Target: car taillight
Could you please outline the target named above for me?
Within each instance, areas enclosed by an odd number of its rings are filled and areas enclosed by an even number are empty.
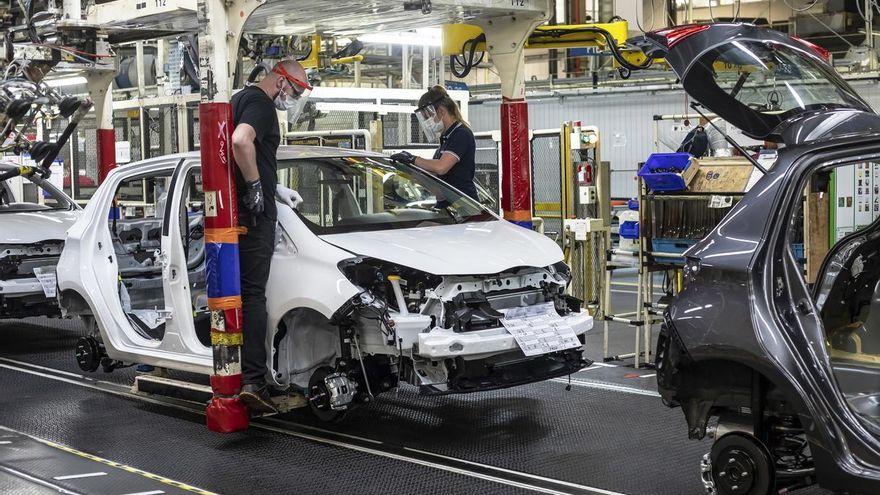
[[[817,55],[824,60],[829,63],[831,62],[830,57],[830,52],[827,50],[813,43],[803,39],[796,36],[791,36],[791,38],[800,42],[805,45],[810,49]]]
[[[690,36],[708,29],[711,26],[707,24],[691,24],[693,25],[677,26],[657,31],[657,34],[665,37],[667,46],[668,48],[672,48],[676,44]]]

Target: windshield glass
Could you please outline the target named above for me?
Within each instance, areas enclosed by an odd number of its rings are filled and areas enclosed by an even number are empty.
[[[749,41],[734,41],[717,49],[714,62],[715,80],[728,94],[742,104],[765,114],[784,114],[793,110],[797,112],[817,108],[851,107],[861,105],[846,89],[836,84],[837,76],[828,73],[828,69],[803,53],[792,48],[772,43]]]
[[[17,176],[0,182],[0,214],[7,213],[43,211],[48,210],[67,210],[75,207],[70,199],[54,186],[45,180],[35,176],[29,177]],[[0,164],[0,173],[11,170],[17,166]]]
[[[304,199],[297,212],[311,230],[319,235],[377,230],[385,230],[497,220],[497,217],[470,198],[458,192],[438,179],[413,166],[397,163],[384,158],[353,156],[336,158],[312,158],[279,161],[279,183],[298,192]],[[437,208],[437,199],[445,199],[450,206]]]

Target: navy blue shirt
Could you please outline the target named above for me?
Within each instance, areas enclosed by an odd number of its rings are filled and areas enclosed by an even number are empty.
[[[440,158],[443,153],[449,153],[458,158],[458,162],[445,174],[437,176],[442,180],[475,200],[479,200],[474,180],[475,170],[475,152],[476,145],[473,133],[469,127],[460,122],[456,122],[445,131],[440,138],[440,146],[433,156],[435,160]],[[445,201],[438,201],[438,207],[444,207],[450,204]]]

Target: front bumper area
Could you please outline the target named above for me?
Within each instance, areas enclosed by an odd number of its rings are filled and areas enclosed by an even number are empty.
[[[21,318],[33,316],[40,316],[55,317],[60,316],[60,310],[55,298],[46,297],[41,285],[36,278],[17,278],[19,279],[0,280],[0,318]]]
[[[429,332],[418,334],[418,350],[415,354],[423,358],[434,360],[462,357],[469,359],[478,359],[501,353],[507,353],[513,351],[519,352],[520,348],[514,337],[503,326],[489,329],[467,332],[456,332],[450,329],[436,328]],[[565,316],[565,322],[569,324],[582,341],[585,333],[593,328],[593,318],[585,311]]]
[[[27,278],[15,278],[7,280],[0,280],[0,296],[8,296],[17,297],[31,295],[43,295],[44,293],[40,283],[36,277],[31,277]]]
[[[466,360],[460,357],[450,361],[454,371],[450,373],[449,379],[442,389],[428,385],[420,385],[420,394],[425,395],[441,395],[480,392],[505,388],[537,382],[572,374],[592,364],[582,356],[582,347],[536,356],[526,357],[519,350],[484,360]],[[583,335],[579,335],[579,340],[583,341]]]

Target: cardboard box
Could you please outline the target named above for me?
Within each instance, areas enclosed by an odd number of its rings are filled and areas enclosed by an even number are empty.
[[[713,158],[693,159],[689,169],[694,169],[692,178],[688,183],[688,190],[694,192],[731,193],[741,193],[745,191],[754,170],[752,163],[743,158],[734,157],[732,158]]]

